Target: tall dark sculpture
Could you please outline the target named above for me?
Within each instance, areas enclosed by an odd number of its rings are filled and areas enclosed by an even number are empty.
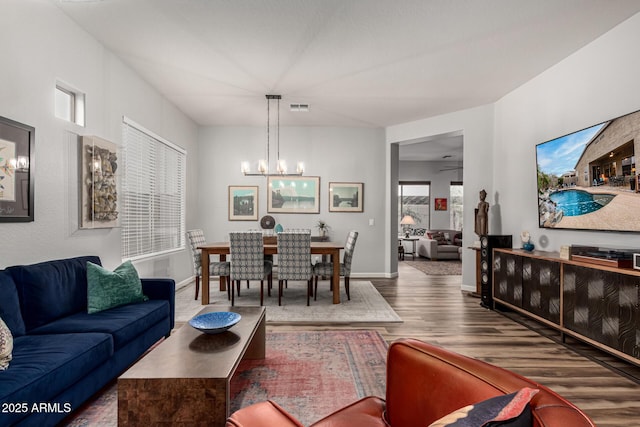
[[[480,201],[478,207],[476,211],[475,224],[475,232],[479,237],[488,234],[488,219],[489,203],[485,201],[487,193],[483,188],[479,193]]]

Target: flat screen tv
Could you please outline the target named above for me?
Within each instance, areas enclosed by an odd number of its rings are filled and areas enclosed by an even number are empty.
[[[640,189],[636,172],[635,153],[640,151],[640,110],[536,145],[539,228],[635,232],[640,232]]]

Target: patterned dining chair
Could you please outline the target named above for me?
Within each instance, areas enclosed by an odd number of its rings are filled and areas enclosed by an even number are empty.
[[[240,281],[245,280],[260,280],[260,304],[262,307],[264,300],[264,279],[268,279],[268,289],[271,290],[273,263],[264,259],[264,251],[263,234],[259,231],[241,231],[239,232],[230,232],[230,253],[231,257],[230,280],[231,305],[233,306],[235,302],[234,288],[237,288],[239,295],[240,289]]]
[[[202,275],[201,250],[197,247],[204,245],[206,242],[204,235],[203,230],[199,229],[194,229],[186,232],[187,237],[190,244],[191,253],[194,269],[194,273],[196,278],[195,295],[195,300],[198,299],[200,283],[200,279]],[[221,276],[228,277],[230,273],[230,262],[211,262],[209,268],[210,276]]]
[[[310,306],[310,297],[312,293],[312,275],[313,271],[311,261],[311,230],[288,230],[279,233],[277,238],[278,254],[278,303],[280,306],[283,293],[283,286],[289,280],[295,280],[306,281],[307,287],[307,306]]]
[[[343,261],[340,265],[340,276],[344,277],[345,289],[348,298],[350,301],[350,277],[352,260],[356,242],[359,232],[351,230],[348,234],[344,250]],[[316,263],[313,268],[314,282],[314,299],[317,299],[317,289],[319,276],[333,276],[333,263],[329,262],[325,263],[321,262],[322,263]]]

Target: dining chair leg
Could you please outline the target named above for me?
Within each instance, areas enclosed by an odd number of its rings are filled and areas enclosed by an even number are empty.
[[[240,298],[241,294],[240,288],[241,290],[240,283],[242,281],[238,280],[236,281],[237,293],[237,294]]]
[[[279,307],[281,305],[281,301],[283,290],[283,280],[279,280],[278,283],[278,303]]]
[[[232,300],[231,299],[231,291],[233,287],[233,283],[230,279],[230,277],[227,277],[226,283],[227,283],[226,289],[227,287],[228,301]]]
[[[272,273],[269,273],[268,278],[268,295],[270,298],[271,294],[271,290],[273,286],[273,277]]]
[[[195,281],[195,300],[198,300],[199,290],[200,278],[201,277],[197,275]]]
[[[310,306],[310,298],[312,290],[312,278],[310,278],[307,282],[307,306]]]
[[[249,289],[249,287],[250,281],[248,280],[246,281],[247,289]]]
[[[345,283],[345,288],[348,299],[349,301],[350,299],[350,294],[349,277],[347,276],[346,275],[344,279]]]
[[[234,297],[235,297],[234,287],[234,283],[232,282],[231,281],[229,288],[230,286],[231,294],[231,306],[234,306],[235,301]]]
[[[314,301],[318,300],[317,299],[317,293],[318,281],[318,277],[317,275],[313,277],[314,283]]]

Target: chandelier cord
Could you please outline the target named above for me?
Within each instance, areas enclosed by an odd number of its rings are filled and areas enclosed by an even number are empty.
[[[278,98],[277,101],[277,137],[276,141],[277,145],[277,161],[279,164],[280,160],[279,154],[280,146],[279,140],[280,124],[280,98]]]
[[[267,100],[267,146],[266,151],[267,171],[265,172],[269,173],[270,167],[270,101],[268,97]]]

